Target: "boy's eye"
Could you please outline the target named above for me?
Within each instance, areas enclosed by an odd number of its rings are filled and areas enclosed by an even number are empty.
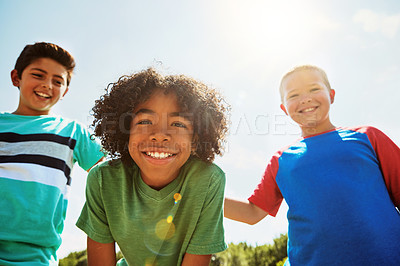
[[[183,128],[187,128],[187,127],[184,123],[180,122],[173,122],[171,125],[171,126]]]
[[[32,76],[37,77],[35,78],[40,78],[43,76],[41,74],[33,73],[32,72]]]
[[[319,88],[313,88],[312,87],[311,92],[319,91]]]
[[[62,86],[63,84],[63,82],[58,80],[55,80],[54,83],[59,86]]]
[[[141,120],[136,123],[138,125],[150,125],[153,123],[149,120]]]
[[[298,96],[298,94],[291,94],[293,95],[289,95],[288,99],[292,99]]]

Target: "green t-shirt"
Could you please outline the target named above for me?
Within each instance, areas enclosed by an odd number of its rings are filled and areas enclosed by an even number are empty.
[[[120,249],[129,265],[180,265],[185,253],[202,255],[220,252],[227,248],[224,240],[223,217],[223,207],[225,180],[225,176],[222,170],[214,164],[206,163],[196,158],[190,158],[181,169],[179,176],[164,188],[158,191],[153,189],[143,182],[138,166],[134,164],[129,167],[118,161],[111,165],[107,162],[97,166],[89,173],[86,191],[86,202],[76,225],[92,239],[101,243],[110,243],[114,241],[119,245]]]

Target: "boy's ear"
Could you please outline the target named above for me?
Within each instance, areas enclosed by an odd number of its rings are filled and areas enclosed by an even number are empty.
[[[330,93],[331,104],[333,104],[335,96],[335,91],[336,90],[332,89],[331,88]]]
[[[61,99],[65,96],[69,89],[68,86],[65,91],[61,97],[60,99]]]
[[[18,76],[18,73],[16,69],[13,69],[11,72],[11,79],[12,83],[15,87],[19,87],[20,85],[20,80]]]
[[[280,107],[287,116],[288,114],[286,108],[282,103],[280,106]]]

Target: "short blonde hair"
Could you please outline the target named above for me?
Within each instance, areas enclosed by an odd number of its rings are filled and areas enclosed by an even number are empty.
[[[327,75],[325,71],[319,67],[312,65],[301,65],[295,67],[288,72],[282,77],[279,90],[280,89],[281,100],[283,103],[283,83],[286,78],[295,73],[301,71],[309,70],[310,71],[316,71],[320,74],[323,79],[323,80],[329,91],[331,90],[331,88]]]

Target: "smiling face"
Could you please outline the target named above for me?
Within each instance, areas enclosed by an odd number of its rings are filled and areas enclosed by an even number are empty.
[[[20,91],[20,98],[18,107],[14,114],[33,116],[42,115],[48,115],[51,109],[66,93],[68,89],[67,84],[67,71],[64,66],[49,58],[39,58],[33,62],[24,69],[20,79],[16,70],[11,71],[11,78],[14,86],[19,87]]]
[[[163,90],[155,90],[147,101],[138,105],[133,111],[133,117],[130,128],[129,147],[129,153],[132,158],[139,167],[143,181],[148,185],[155,189],[161,189],[171,182],[178,176],[180,169],[189,158],[193,149],[193,126],[191,121],[181,113],[175,94],[171,93],[165,95]]]
[[[283,104],[281,104],[281,109],[295,121],[301,127],[303,137],[324,132],[334,128],[329,118],[329,112],[331,103],[334,101],[335,92],[333,89],[329,89],[320,73],[316,70],[300,70],[291,74],[284,79],[282,83],[282,94]]]

